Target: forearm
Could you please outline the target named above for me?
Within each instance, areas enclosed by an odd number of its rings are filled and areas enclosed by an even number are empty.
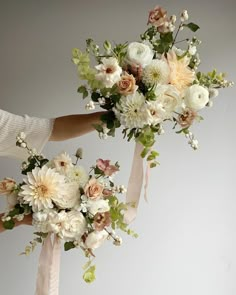
[[[94,130],[93,124],[97,124],[101,123],[100,116],[105,112],[95,112],[97,113],[85,114],[69,115],[61,117],[56,118],[54,124],[53,130],[50,139],[50,141],[60,141],[65,140],[83,135],[90,132]]]

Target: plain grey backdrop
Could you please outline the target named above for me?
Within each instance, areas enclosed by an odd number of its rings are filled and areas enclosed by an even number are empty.
[[[159,138],[156,147],[160,153],[160,166],[152,170],[149,187],[148,204],[142,198],[137,219],[131,226],[140,234],[137,240],[124,236],[123,247],[117,248],[109,242],[97,251],[97,281],[89,286],[82,281],[82,266],[85,261],[80,251],[62,252],[60,280],[60,295],[94,294],[179,295],[236,295],[236,234],[235,155],[236,145],[235,130],[236,122],[235,111],[236,107],[235,88],[220,91],[220,96],[214,100],[214,106],[201,112],[204,121],[195,124],[193,130],[200,143],[199,151],[192,151],[183,136],[175,135],[168,127],[165,134]],[[85,48],[85,38],[92,37],[100,44],[106,39],[118,42],[135,41],[146,28],[148,11],[158,4],[166,8],[169,14],[178,14],[184,9],[189,10],[190,20],[199,24],[201,28],[197,35],[202,41],[199,51],[201,55],[202,64],[199,70],[206,71],[216,69],[227,72],[229,79],[235,80],[236,59],[235,22],[236,0],[201,0],[195,1],[179,0],[173,1],[135,0],[103,0],[97,1],[63,0],[0,0],[0,108],[14,113],[45,117],[52,117],[68,114],[85,112],[84,104],[76,92],[79,83],[75,68],[71,61],[71,51],[73,47]],[[0,235],[0,294],[9,295],[34,295],[39,247],[30,257],[18,256],[32,238],[33,228],[25,226]],[[85,158],[82,163],[88,168],[99,157],[109,158],[114,161],[119,160],[122,172],[117,176],[117,182],[127,185],[134,145],[121,140],[119,131],[117,137],[102,142],[95,133],[76,139],[58,143],[49,143],[43,153],[49,157],[59,152],[65,150],[72,154],[79,147],[83,147]],[[18,168],[20,163],[15,160],[0,158],[0,178],[7,176],[20,180],[21,176]],[[0,202],[2,212],[5,208],[4,196]]]

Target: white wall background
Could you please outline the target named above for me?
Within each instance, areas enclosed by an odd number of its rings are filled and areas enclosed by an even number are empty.
[[[122,248],[115,248],[109,243],[97,251],[97,281],[91,285],[86,285],[81,278],[82,272],[81,267],[85,260],[78,250],[62,254],[60,282],[60,295],[97,294],[176,295],[236,295],[236,233],[235,158],[236,140],[235,135],[236,115],[235,87],[221,92],[213,107],[201,113],[206,119],[194,127],[195,134],[200,142],[200,149],[196,152],[191,150],[184,137],[168,132],[158,140],[157,148],[160,152],[161,166],[152,171],[149,188],[149,204],[141,200],[138,217],[132,226],[140,235],[137,240],[125,236]],[[58,0],[45,1],[27,0],[0,0],[0,107],[13,113],[47,117],[53,117],[66,114],[84,112],[84,107],[76,92],[78,82],[75,68],[70,60],[72,47],[84,48],[85,38],[92,37],[98,42],[108,39],[118,42],[133,41],[146,29],[147,13],[158,3],[168,10],[169,14],[176,14],[187,8],[192,20],[202,27],[197,36],[203,41],[200,51],[202,62],[201,70],[206,71],[215,67],[220,70],[226,71],[232,80],[236,80],[235,73],[236,64],[235,53],[236,43],[235,35],[236,23],[235,18],[236,4],[235,0],[200,0],[196,1],[178,0],[174,1],[108,0],[91,1],[73,0],[66,1]],[[0,286],[0,294],[9,295],[29,295],[34,294],[39,248],[30,257],[18,256],[31,238],[33,229],[25,226],[0,235],[0,261],[1,265]],[[57,152],[64,150],[73,153],[78,146],[83,146],[86,157],[83,163],[87,166],[91,165],[98,156],[120,161],[122,171],[117,180],[127,185],[134,145],[128,144],[119,137],[103,142],[93,133],[77,139],[59,143],[49,143],[43,152],[49,157]],[[0,178],[7,176],[21,178],[16,160],[0,158]],[[3,198],[0,204],[1,212],[6,207]]]

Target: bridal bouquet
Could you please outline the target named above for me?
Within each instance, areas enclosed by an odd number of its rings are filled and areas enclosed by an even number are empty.
[[[113,240],[113,245],[121,245],[122,241],[120,236],[115,233],[115,229],[120,229],[128,234],[136,237],[135,233],[129,229],[123,219],[123,215],[126,205],[118,200],[117,195],[126,192],[124,186],[120,185],[115,185],[113,181],[113,176],[119,169],[119,163],[111,164],[109,160],[98,159],[88,174],[83,166],[77,165],[78,160],[82,158],[82,153],[81,148],[77,150],[75,163],[73,163],[71,158],[68,154],[64,152],[56,156],[50,161],[27,146],[24,134],[20,134],[17,138],[17,145],[27,149],[30,155],[27,162],[22,163],[22,174],[25,175],[22,183],[18,184],[12,178],[6,178],[0,182],[0,194],[5,194],[7,197],[9,209],[5,214],[2,219],[3,224],[6,229],[13,229],[16,220],[22,220],[25,215],[32,214],[32,223],[36,230],[34,239],[26,248],[24,254],[28,254],[33,250],[37,243],[43,243],[46,238],[49,234],[55,234],[60,240],[64,241],[64,248],[66,251],[74,248],[80,248],[89,260],[84,267],[85,272],[83,277],[86,282],[92,282],[95,278],[95,265],[92,265],[92,258],[95,257],[94,250],[101,246],[105,240]]]
[[[181,133],[186,136],[190,145],[194,149],[198,149],[198,142],[190,130],[190,128],[194,121],[199,121],[203,119],[198,113],[204,108],[212,106],[213,100],[218,94],[218,89],[232,86],[234,82],[227,82],[223,73],[218,73],[214,70],[205,74],[197,70],[201,60],[196,48],[201,42],[194,36],[179,41],[180,32],[184,29],[196,32],[200,27],[196,24],[188,21],[188,13],[185,9],[181,14],[179,21],[175,15],[168,16],[167,11],[157,5],[149,14],[148,21],[149,28],[140,36],[140,40],[121,44],[112,44],[106,40],[101,48],[91,39],[87,40],[86,53],[78,49],[73,49],[73,56],[72,60],[77,67],[80,80],[87,82],[79,87],[78,91],[84,97],[92,97],[85,107],[90,110],[94,109],[96,104],[108,111],[101,118],[104,124],[95,126],[101,138],[115,135],[115,129],[121,127],[124,137],[129,140],[133,138],[144,147],[140,156],[147,157],[151,167],[156,166],[158,153],[152,148],[156,140],[156,135],[164,134],[164,123],[168,121],[173,123],[173,129],[177,128],[176,133]],[[95,65],[91,59],[95,60]]]

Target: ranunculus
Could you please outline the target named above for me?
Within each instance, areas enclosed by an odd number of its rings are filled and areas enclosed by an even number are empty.
[[[114,165],[110,165],[110,160],[108,160],[98,159],[96,162],[97,167],[102,171],[103,171],[106,176],[110,176],[114,173],[120,170],[119,169],[118,167]]]
[[[139,87],[136,85],[136,81],[133,75],[129,75],[128,73],[124,73],[126,74],[122,75],[120,80],[117,84],[119,93],[125,95],[133,94],[137,89]]]
[[[0,183],[0,194],[8,195],[12,193],[16,187],[16,183],[15,180],[14,180],[10,178],[4,178]]]
[[[122,72],[122,68],[119,66],[118,61],[117,59],[113,57],[108,57],[110,58],[102,58],[101,61],[102,63],[94,67],[98,70],[98,73],[96,75],[96,79],[102,81],[104,85],[106,88],[110,88],[116,83],[120,80],[120,76]]]
[[[205,107],[209,100],[209,93],[207,89],[202,86],[195,84],[188,88],[185,93],[184,99],[186,106],[192,109],[197,111]]]
[[[100,231],[104,229],[105,227],[110,225],[111,224],[111,220],[110,213],[108,210],[107,212],[99,213],[98,213],[94,216],[94,220],[93,225],[95,229],[95,230]]]
[[[148,24],[150,24],[156,27],[158,32],[163,33],[167,31],[168,31],[167,28],[166,23],[169,23],[169,20],[167,16],[167,11],[160,7],[161,6],[156,6],[154,9],[149,12]]]
[[[104,243],[108,236],[108,233],[104,230],[100,231],[95,231],[90,233],[87,237],[85,241],[85,246],[90,249],[95,249],[99,247]]]
[[[94,200],[100,198],[102,196],[102,192],[104,188],[104,186],[100,183],[99,183],[97,179],[93,178],[91,178],[85,186],[84,191],[85,195],[89,198]]]
[[[154,54],[151,48],[147,45],[142,43],[137,42],[133,42],[128,45],[127,50],[126,58],[126,62],[131,65],[140,65],[143,67],[147,66],[152,61]]]

